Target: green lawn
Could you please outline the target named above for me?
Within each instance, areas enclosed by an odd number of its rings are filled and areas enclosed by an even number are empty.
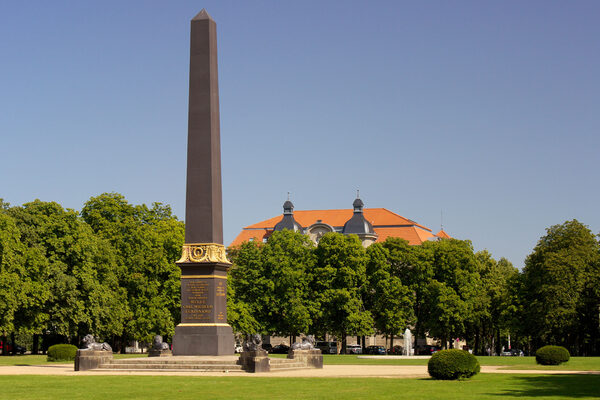
[[[506,369],[557,370],[571,370],[594,371],[600,371],[600,357],[571,357],[570,361],[564,364],[557,366],[545,366],[537,365],[534,357],[509,357],[479,356],[478,359],[482,366],[506,366]],[[356,355],[324,355],[324,364],[329,365],[427,365],[429,359],[387,359],[385,355],[375,359],[361,359]],[[275,354],[270,357],[286,357],[285,355]]]
[[[69,363],[64,361],[58,362],[47,362],[47,355],[17,355],[13,356],[0,356],[0,366],[10,366],[8,365],[25,366],[42,365],[51,364],[60,364]],[[128,358],[147,357],[147,354],[114,354],[114,358],[118,359],[123,358]]]
[[[426,379],[344,378],[292,378],[210,377],[148,376],[78,376],[74,377],[38,376],[0,376],[0,399],[129,399],[168,399],[172,400],[197,399],[334,399],[392,399],[405,398],[413,400],[430,399],[499,399],[538,399],[542,398],[561,399],[597,399],[600,394],[600,375],[524,375],[480,374],[468,381],[437,381]]]
[[[568,363],[557,366],[541,366],[536,364],[535,357],[489,357],[481,356],[477,358],[482,366],[504,366],[506,370],[515,369],[540,370],[570,370],[593,371],[600,371],[600,357],[572,357]],[[360,359],[355,355],[324,355],[324,364],[329,365],[427,365],[428,359],[387,359],[383,356],[377,359]],[[0,366],[5,365],[41,365],[50,364],[43,355],[17,355],[15,356],[0,356]],[[128,358],[147,357],[147,354],[115,354],[114,358]],[[286,355],[278,354],[272,354],[271,357],[286,357]]]

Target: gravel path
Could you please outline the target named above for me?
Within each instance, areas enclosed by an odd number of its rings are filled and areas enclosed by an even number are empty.
[[[117,375],[147,375],[188,376],[222,376],[267,377],[375,377],[398,378],[428,377],[426,366],[402,366],[380,365],[327,365],[322,369],[312,369],[285,371],[279,371],[268,373],[257,373],[253,374],[242,372],[187,372],[141,371],[104,371],[100,370],[92,371],[75,372],[72,364],[52,364],[54,365],[30,366],[0,366],[0,375],[58,375],[62,376]],[[541,370],[504,370],[502,366],[482,366],[481,373],[528,374],[595,374],[600,375],[600,371],[563,371]]]

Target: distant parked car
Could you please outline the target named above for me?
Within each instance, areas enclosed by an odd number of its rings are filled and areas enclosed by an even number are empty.
[[[7,342],[4,344],[1,340],[0,343],[0,353],[4,350],[4,346],[6,346],[6,352],[8,353],[12,353],[14,348],[15,353],[23,354],[26,352],[26,348],[17,344],[12,345],[14,344],[11,342]]]
[[[337,354],[337,342],[333,341],[331,342],[321,341],[317,341],[315,347],[321,350],[322,354]]]
[[[286,345],[282,343],[273,347],[271,353],[276,354],[286,354],[288,353],[290,348]]]
[[[367,347],[365,353],[367,354],[382,355],[386,355],[386,349],[382,346],[374,345],[372,345]]]
[[[273,346],[271,344],[267,343],[268,344],[263,343],[262,346],[263,349],[268,352],[271,353],[273,349]]]
[[[349,354],[362,354],[362,347],[358,344],[350,344],[346,346],[346,353]]]
[[[505,352],[504,351],[502,355],[506,355],[505,354],[504,353],[508,353],[510,354],[506,354],[507,355],[510,356],[524,356],[524,352],[522,350],[518,349],[512,349],[507,352]]]

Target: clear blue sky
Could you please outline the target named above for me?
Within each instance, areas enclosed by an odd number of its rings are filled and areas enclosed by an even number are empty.
[[[575,218],[600,232],[598,165],[600,150],[600,1],[157,1],[3,1],[0,7],[0,196],[15,206],[39,198],[79,210],[89,197],[116,190],[134,204],[158,202],[169,203],[180,218],[184,217],[190,19],[205,6],[218,25],[225,245],[232,241],[242,227],[279,214],[288,190],[297,209],[350,208],[358,187],[367,207],[384,207],[438,231],[442,209],[445,230],[455,237],[472,240],[476,250],[488,249],[495,258],[506,257],[519,268],[547,227]]]

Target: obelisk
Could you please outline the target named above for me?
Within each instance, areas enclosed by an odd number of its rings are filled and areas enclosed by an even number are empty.
[[[204,8],[191,22],[189,104],[188,129],[185,237],[181,258],[177,263],[181,270],[181,323],[176,326],[173,341],[173,355],[232,355],[234,351],[234,340],[231,327],[227,323],[226,293],[227,289],[227,272],[231,264],[227,259],[223,243],[219,105],[217,59],[216,23]]]

